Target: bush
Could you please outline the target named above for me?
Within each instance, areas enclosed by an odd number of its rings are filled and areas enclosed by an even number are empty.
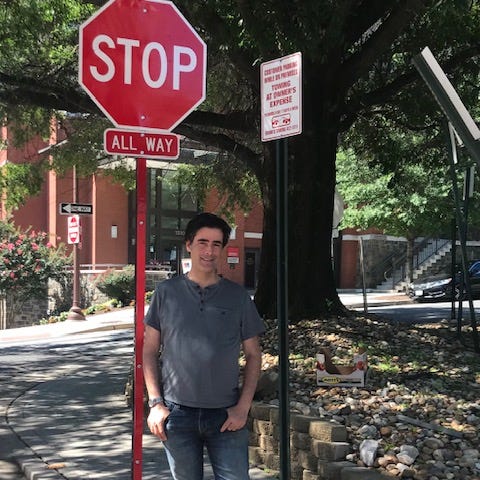
[[[129,305],[135,298],[135,273],[133,265],[128,265],[120,271],[116,270],[108,270],[103,274],[97,278],[96,283],[97,288],[111,299],[115,299],[123,305]]]
[[[47,284],[49,279],[56,280],[61,283],[65,282],[70,273],[65,268],[71,264],[71,259],[66,254],[64,245],[55,248],[48,240],[49,235],[45,232],[30,229],[22,230],[14,225],[10,220],[0,221],[0,294],[5,300],[6,304],[4,321],[7,328],[13,326],[15,315],[20,312],[26,299],[44,297]]]

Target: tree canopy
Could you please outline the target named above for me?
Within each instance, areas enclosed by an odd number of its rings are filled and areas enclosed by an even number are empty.
[[[389,126],[402,127],[406,134],[428,132],[425,139],[438,145],[442,142],[442,115],[410,60],[427,44],[451,78],[468,108],[478,104],[478,68],[480,44],[479,2],[475,0],[352,0],[333,2],[326,0],[194,0],[177,0],[176,4],[208,44],[208,97],[205,103],[176,128],[176,132],[233,154],[257,178],[263,199],[265,216],[261,268],[256,302],[263,314],[274,315],[275,237],[275,143],[260,144],[259,135],[259,63],[301,50],[303,57],[303,134],[289,139],[289,275],[290,314],[292,319],[319,315],[327,310],[342,308],[336,292],[331,263],[331,228],[336,175],[336,156],[339,145],[356,137],[356,147],[373,153],[386,172],[394,162],[388,139],[381,135]],[[72,0],[10,0],[0,2],[2,41],[0,52],[0,104],[7,119],[37,129],[51,112],[69,112],[88,125],[99,111],[77,84],[78,24],[104,2]],[[80,134],[78,125],[72,135]]]

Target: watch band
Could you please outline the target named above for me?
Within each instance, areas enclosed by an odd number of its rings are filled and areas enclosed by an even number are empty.
[[[155,397],[151,399],[149,399],[148,404],[149,407],[152,408],[156,405],[162,403],[162,405],[164,401],[163,397]]]

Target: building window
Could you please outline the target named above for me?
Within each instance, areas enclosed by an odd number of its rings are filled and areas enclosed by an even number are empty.
[[[198,211],[198,202],[196,196],[190,189],[174,180],[174,171],[165,169],[149,169],[149,210],[147,230],[147,263],[155,265],[168,265],[177,272],[181,272],[181,259],[186,256],[184,244],[184,232],[188,222]]]

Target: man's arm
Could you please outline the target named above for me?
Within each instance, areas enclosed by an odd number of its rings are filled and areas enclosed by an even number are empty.
[[[143,369],[146,388],[150,399],[161,396],[161,389],[159,383],[158,360],[161,338],[160,332],[152,327],[147,325],[145,329],[143,353]],[[169,410],[164,405],[160,403],[151,408],[150,413],[147,419],[147,423],[152,433],[157,436],[162,440],[166,440],[166,435],[164,429],[164,424],[165,420],[169,414]]]
[[[243,384],[239,400],[235,406],[228,409],[228,417],[220,431],[230,430],[234,431],[243,427],[246,423],[251,405],[256,389],[257,384],[261,369],[261,351],[258,336],[256,336],[243,341],[242,346],[246,361],[243,376]]]

